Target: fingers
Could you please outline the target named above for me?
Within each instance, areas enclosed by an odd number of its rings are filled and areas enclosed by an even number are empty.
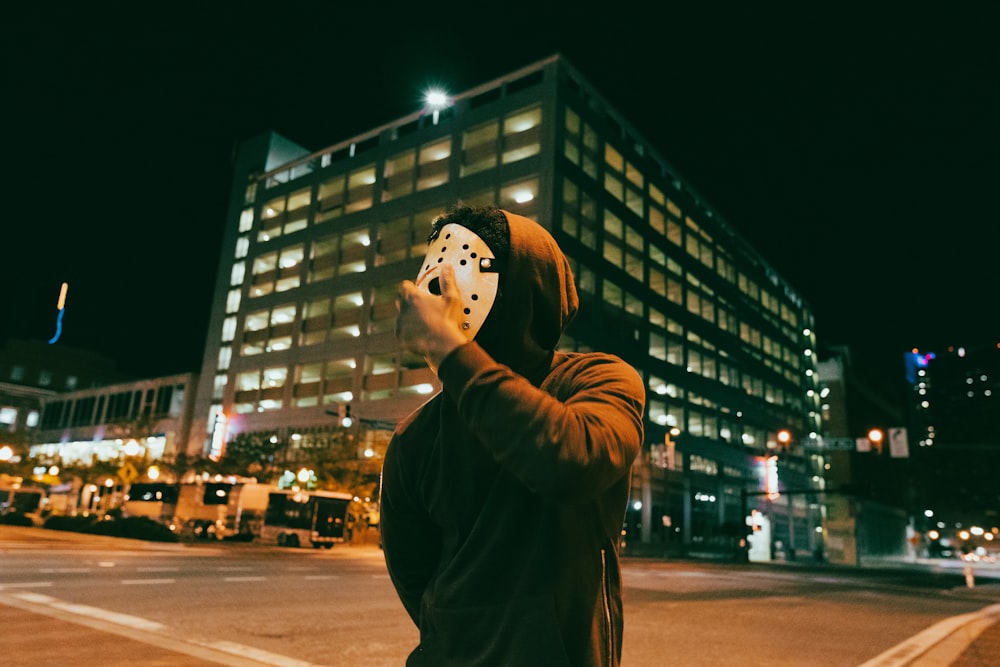
[[[404,280],[399,283],[398,293],[400,296],[404,296],[411,290],[416,288],[415,282],[408,280]]]
[[[460,298],[456,282],[454,267],[450,264],[444,264],[441,268],[439,279],[440,283],[442,296]]]

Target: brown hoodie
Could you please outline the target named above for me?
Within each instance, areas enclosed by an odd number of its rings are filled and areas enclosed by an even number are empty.
[[[406,664],[446,667],[616,666],[620,662],[622,630],[621,584],[618,543],[630,486],[629,469],[641,446],[644,386],[636,371],[617,357],[600,353],[557,353],[553,351],[565,326],[576,312],[578,300],[568,262],[548,232],[528,219],[504,211],[510,227],[510,249],[502,295],[476,340],[458,348],[442,361],[438,374],[444,389],[398,427],[386,454],[381,493],[382,540],[389,572],[401,600],[420,631],[421,640]]]

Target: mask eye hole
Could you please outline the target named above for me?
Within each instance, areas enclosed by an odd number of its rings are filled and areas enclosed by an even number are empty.
[[[430,293],[434,295],[440,296],[442,294],[440,285],[440,281],[438,277],[434,277],[429,281],[427,288]]]

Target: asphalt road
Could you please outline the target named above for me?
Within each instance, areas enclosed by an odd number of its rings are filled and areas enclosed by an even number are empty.
[[[418,638],[415,630],[396,599],[377,545],[339,545],[330,551],[231,544],[173,545],[0,526],[0,664],[41,666],[73,664],[132,667],[152,665],[268,665],[284,667],[399,667]],[[960,569],[945,567],[844,568],[798,564],[733,564],[627,559],[624,565],[626,629],[622,663],[629,667],[676,665],[849,666],[955,665],[977,637],[989,637],[1000,614],[1000,570],[982,568],[973,588],[969,588]],[[935,649],[949,648],[937,663],[919,662]]]

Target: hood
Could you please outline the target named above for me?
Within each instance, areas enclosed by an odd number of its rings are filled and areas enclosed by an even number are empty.
[[[551,356],[564,330],[578,310],[579,302],[569,262],[549,232],[537,223],[522,216],[503,211],[509,225],[510,239],[509,257],[502,275],[501,295],[476,338],[477,342],[497,361],[528,377]]]

